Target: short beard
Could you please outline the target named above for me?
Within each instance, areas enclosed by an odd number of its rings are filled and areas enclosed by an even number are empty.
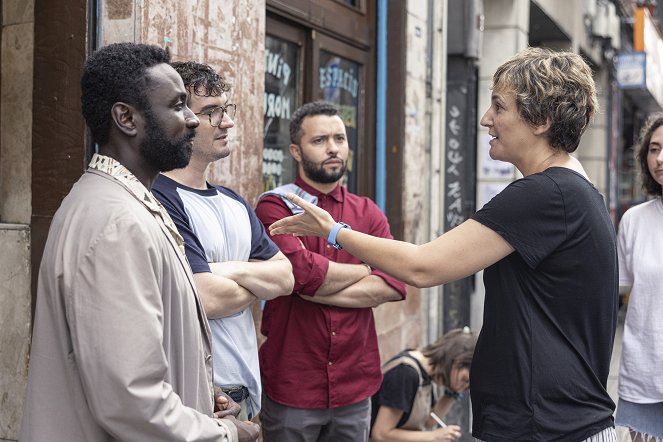
[[[303,153],[301,147],[299,151],[302,163],[302,167],[306,177],[315,182],[323,184],[329,184],[337,182],[342,178],[346,171],[346,164],[344,160],[342,166],[337,172],[327,172],[324,168],[322,164],[318,165],[318,164],[308,159]]]
[[[151,165],[161,172],[165,172],[186,167],[190,160],[192,153],[192,141],[195,136],[195,130],[190,130],[190,132],[176,139],[171,139],[165,136],[162,127],[158,122],[153,112],[149,108],[144,111],[146,122],[146,132],[145,137],[139,147],[139,152],[147,161]]]

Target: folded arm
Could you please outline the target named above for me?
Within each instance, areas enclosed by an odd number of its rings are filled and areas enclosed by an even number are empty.
[[[206,316],[210,319],[219,319],[242,311],[251,305],[257,298],[248,290],[231,279],[209,272],[202,272],[194,274],[195,283],[202,301]]]
[[[313,302],[340,307],[353,308],[366,308],[375,307],[386,302],[401,300],[402,298],[399,292],[384,281],[381,277],[374,275],[367,275],[360,280],[337,292],[323,296],[319,296],[311,297],[302,295],[302,298]]]
[[[375,272],[365,263],[338,263],[324,255],[310,251],[305,244],[313,244],[310,240],[291,235],[278,235],[271,237],[292,263],[295,277],[295,293],[307,300],[323,304],[354,308],[371,307],[385,302],[402,299],[405,295],[405,288],[402,283],[381,272]],[[265,198],[257,207],[256,212],[267,229],[274,223],[289,216],[290,212],[279,199]],[[391,237],[387,220],[384,216],[376,216],[371,224],[371,233],[383,237]]]
[[[333,261],[329,261],[329,266],[323,282],[313,296],[327,297],[335,294],[342,290],[346,289],[357,283],[370,274],[370,269],[367,265],[359,264],[354,264],[338,263]]]
[[[224,277],[233,281],[253,294],[256,298],[268,300],[281,296],[287,295],[291,293],[294,285],[294,278],[290,262],[283,253],[279,252],[268,260],[254,260],[246,262],[238,261],[233,261],[218,263],[211,263],[210,268],[215,275]]]

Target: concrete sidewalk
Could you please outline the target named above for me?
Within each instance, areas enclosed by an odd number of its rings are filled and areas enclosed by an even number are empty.
[[[609,376],[607,384],[607,390],[616,405],[618,399],[618,383],[619,369],[622,346],[622,341],[624,325],[624,321],[626,312],[626,306],[624,305],[620,310],[618,316],[618,326],[616,332],[612,356],[611,360]],[[618,442],[631,442],[628,430],[623,427],[617,427]]]

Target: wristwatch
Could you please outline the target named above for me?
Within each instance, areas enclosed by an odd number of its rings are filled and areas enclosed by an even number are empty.
[[[342,250],[342,246],[336,242],[336,240],[338,233],[342,228],[346,228],[352,230],[350,226],[343,222],[337,222],[332,228],[328,236],[327,240],[328,244],[337,249],[338,250]]]

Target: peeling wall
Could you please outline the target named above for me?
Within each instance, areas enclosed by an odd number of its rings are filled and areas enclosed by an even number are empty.
[[[253,204],[262,188],[262,122],[263,118],[264,70],[265,0],[142,0],[107,0],[102,7],[101,41],[102,45],[122,41],[135,41],[169,48],[174,60],[193,60],[209,64],[231,84],[230,100],[238,105],[235,128],[231,131],[231,145],[233,152],[230,157],[211,164],[209,171],[209,181],[233,188]]]
[[[265,5],[264,1],[244,0],[236,0],[233,4],[231,13],[220,28],[224,31],[217,38],[227,43],[229,47],[221,53],[225,57],[219,60],[220,72],[232,85],[230,99],[238,105],[235,121],[236,126],[231,133],[233,152],[230,157],[216,162],[210,168],[210,181],[225,185],[237,191],[253,204],[262,190],[263,115],[264,75]]]
[[[31,172],[32,91],[34,4],[34,0],[26,1],[15,0],[2,2],[1,74],[0,139],[0,222],[29,224],[31,215]]]
[[[405,103],[406,109],[404,179],[403,194],[404,208],[403,213],[405,229],[405,241],[416,243],[421,243],[427,240],[429,200],[428,187],[430,173],[429,166],[430,153],[428,151],[430,129],[429,121],[430,107],[426,92],[427,52],[428,42],[427,27],[428,29],[426,2],[409,2],[407,25],[407,46]]]

